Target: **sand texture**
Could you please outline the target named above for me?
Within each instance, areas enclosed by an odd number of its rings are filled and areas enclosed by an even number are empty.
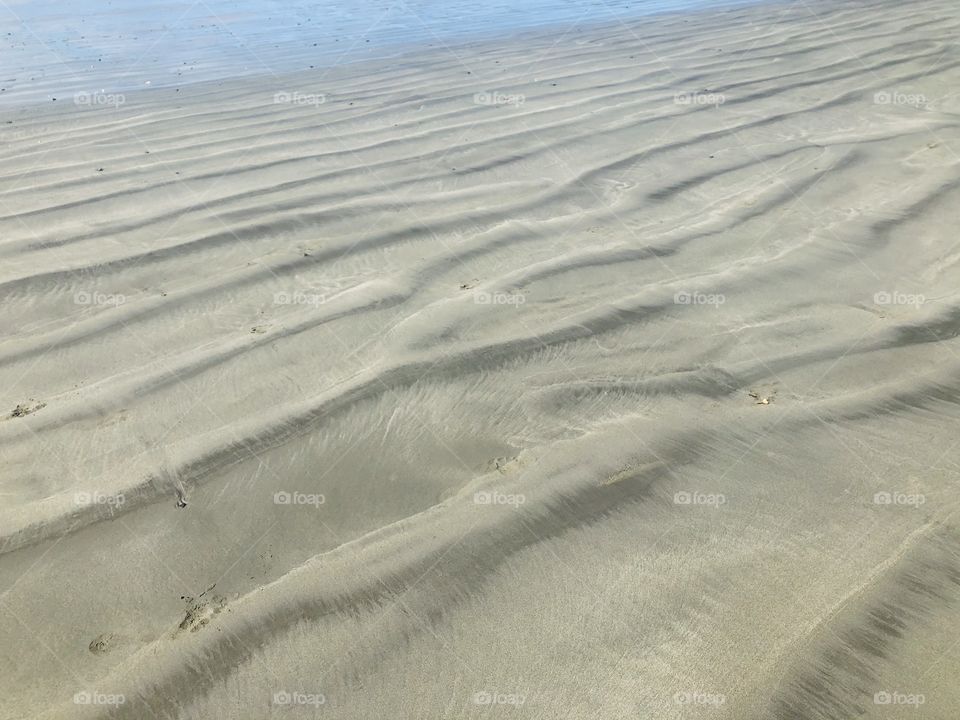
[[[642,21],[538,30],[329,68],[126,91],[123,104],[55,102],[0,107],[0,719],[249,720],[269,718],[432,718],[820,720],[960,718],[960,233],[960,9],[955,0],[784,3],[660,15]]]

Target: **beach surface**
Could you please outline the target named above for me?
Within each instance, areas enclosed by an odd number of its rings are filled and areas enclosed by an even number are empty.
[[[65,65],[37,85],[16,81],[0,106],[0,719],[595,718],[830,720],[955,719],[960,711],[960,236],[960,10],[954,0],[839,2],[814,0],[668,12],[589,25],[585,16],[471,40],[451,38],[375,56],[224,76],[196,45],[201,78],[93,86]]]

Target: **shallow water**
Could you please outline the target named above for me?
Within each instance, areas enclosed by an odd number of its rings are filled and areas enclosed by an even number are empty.
[[[248,74],[276,74],[390,55],[420,44],[439,46],[547,26],[556,26],[558,38],[591,24],[629,21],[648,14],[732,5],[731,0],[646,0],[611,3],[606,0],[472,0],[448,3],[435,0],[323,0],[319,2],[279,2],[275,0],[117,0],[105,3],[100,0],[62,3],[15,0],[0,5],[0,102],[9,103],[62,101],[80,92],[110,94],[142,87],[168,86]]]

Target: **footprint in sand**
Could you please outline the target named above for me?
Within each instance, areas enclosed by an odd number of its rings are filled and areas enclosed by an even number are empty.
[[[748,392],[749,397],[753,398],[756,405],[769,405],[775,400],[776,394],[776,390],[774,389],[767,393],[756,391]]]
[[[31,398],[27,403],[19,404],[13,410],[10,415],[11,418],[15,418],[24,417],[38,411],[46,406],[46,403],[41,403]]]
[[[96,655],[104,655],[115,649],[120,642],[121,638],[115,634],[111,633],[103,633],[90,642],[88,648],[90,652]]]
[[[504,475],[517,471],[522,465],[517,455],[513,457],[499,457],[492,460],[489,464],[490,468]]]
[[[203,597],[212,590],[214,586],[210,587],[196,599],[190,596],[181,596],[186,606],[185,616],[174,635],[176,636],[185,631],[196,632],[205,626],[226,607],[227,601],[225,597],[217,595],[211,596],[208,600]]]

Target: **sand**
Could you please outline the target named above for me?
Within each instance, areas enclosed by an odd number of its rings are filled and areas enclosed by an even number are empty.
[[[123,101],[27,102],[0,107],[0,669],[0,718],[717,718],[955,718],[960,710],[960,522],[957,490],[960,371],[960,95],[960,10],[952,0],[775,3],[519,33],[327,68],[124,91]]]

